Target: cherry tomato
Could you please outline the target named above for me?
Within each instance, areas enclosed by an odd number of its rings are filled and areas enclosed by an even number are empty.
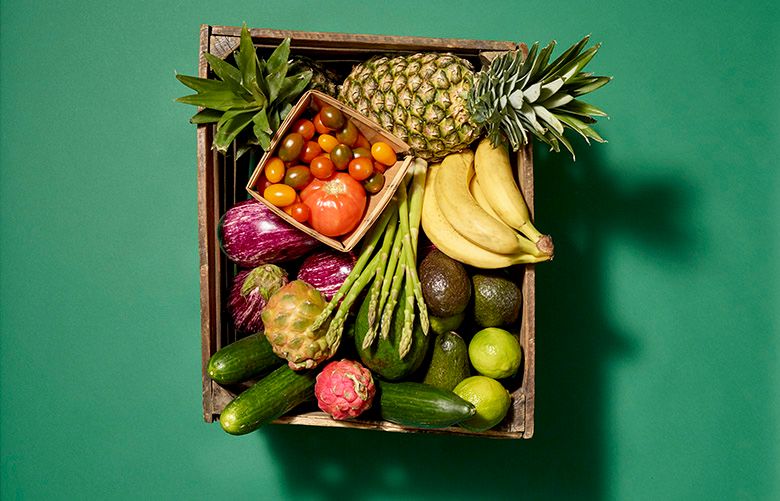
[[[259,179],[256,184],[256,189],[260,194],[264,193],[265,189],[269,186],[273,184],[266,178],[265,173],[262,173]]]
[[[284,137],[278,152],[279,158],[286,162],[292,161],[297,159],[303,150],[305,141],[301,134],[293,132]]]
[[[315,127],[316,132],[320,134],[326,134],[330,133],[332,129],[325,126],[322,121],[320,113],[317,113],[313,119],[313,123]]]
[[[327,179],[333,175],[335,168],[332,161],[327,156],[321,155],[314,158],[310,165],[310,171],[313,176],[318,179]]]
[[[370,142],[369,142],[363,134],[359,132],[357,140],[355,144],[356,147],[360,147],[365,148],[370,150],[371,146]]]
[[[309,206],[301,202],[293,203],[289,208],[289,213],[297,222],[304,223],[308,221],[311,213]]]
[[[292,204],[286,206],[282,208],[284,212],[291,216],[292,216],[292,210],[296,203],[301,203],[300,195],[296,195],[295,199]]]
[[[332,161],[337,170],[343,170],[347,169],[349,162],[353,159],[353,155],[352,151],[350,147],[344,144],[339,144],[331,150],[330,155]]]
[[[345,118],[341,111],[334,107],[329,105],[322,107],[319,113],[322,124],[327,127],[337,130],[341,128],[345,125]]]
[[[336,133],[336,137],[340,142],[349,146],[354,147],[356,143],[359,133],[357,128],[350,120],[346,120],[344,125]]]
[[[374,159],[386,166],[391,166],[395,164],[397,160],[397,155],[389,144],[382,142],[375,142],[371,148],[371,152]]]
[[[327,180],[315,179],[308,187],[301,192],[301,199],[309,208],[311,212],[309,221],[313,229],[326,236],[333,237],[343,235],[353,230],[361,221],[366,205],[366,192],[362,185],[346,173],[337,173]]]
[[[374,160],[373,163],[374,167],[374,171],[377,172],[383,173],[386,171],[387,167],[384,165]]]
[[[360,157],[372,158],[371,153],[367,148],[362,147],[358,147],[353,149],[353,158],[362,158]]]
[[[297,191],[299,191],[306,187],[312,181],[312,175],[310,169],[307,167],[302,165],[298,165],[287,170],[284,180],[285,184],[292,187]]]
[[[268,202],[278,207],[284,207],[293,203],[296,198],[296,192],[292,187],[285,184],[277,183],[269,186],[264,190],[263,196]]]
[[[375,194],[381,191],[385,183],[385,179],[384,175],[380,172],[375,172],[362,183],[366,191],[371,194]]]
[[[307,119],[298,119],[293,125],[292,130],[297,133],[301,135],[304,139],[308,141],[312,139],[315,133],[315,128],[313,122]]]
[[[285,164],[280,158],[276,157],[272,157],[268,162],[265,167],[264,173],[266,178],[272,183],[279,183],[284,178],[285,174]]]
[[[323,151],[330,153],[334,147],[338,145],[339,141],[333,136],[329,134],[323,134],[318,137],[317,141]]]
[[[301,155],[300,154],[300,159],[305,163],[310,163],[314,158],[322,153],[322,149],[318,143],[313,141],[308,141],[305,146]]]
[[[366,180],[368,178],[373,174],[373,162],[369,159],[364,157],[352,159],[349,164],[349,173],[355,180],[360,181]]]

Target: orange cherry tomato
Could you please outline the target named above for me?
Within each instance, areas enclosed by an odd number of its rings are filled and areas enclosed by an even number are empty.
[[[335,169],[332,161],[327,156],[321,155],[314,158],[310,165],[310,171],[313,176],[318,179],[326,179],[332,176]]]
[[[273,205],[279,207],[284,207],[293,203],[296,198],[296,193],[293,187],[280,183],[272,184],[265,189],[263,195],[266,200]]]
[[[329,128],[324,125],[321,119],[320,113],[317,113],[313,119],[313,123],[315,127],[316,132],[320,134],[326,134],[330,133],[332,129]]]
[[[373,163],[370,158],[360,157],[352,160],[349,164],[349,175],[358,181],[363,181],[370,177],[373,173]]]
[[[303,151],[300,156],[301,161],[308,164],[316,157],[322,153],[322,149],[318,143],[313,141],[308,141],[304,147]]]
[[[266,178],[272,183],[279,183],[284,178],[285,172],[285,163],[278,157],[272,157],[266,165],[264,173]]]
[[[301,199],[310,209],[309,221],[313,229],[326,236],[335,237],[348,233],[358,226],[362,219],[366,204],[366,192],[362,185],[347,174],[338,172],[327,180],[314,179],[301,193]]]
[[[377,142],[372,145],[371,150],[372,155],[376,161],[388,167],[394,165],[397,160],[397,155],[389,144],[382,142]]]
[[[365,148],[369,150],[370,150],[371,146],[371,144],[370,143],[362,133],[358,133],[358,137],[356,142],[354,147]]]
[[[386,171],[387,168],[388,167],[374,160],[373,163],[375,173],[376,172],[383,173]]]
[[[333,135],[327,134],[321,134],[317,139],[317,141],[322,150],[328,153],[330,153],[332,149],[340,143]]]
[[[297,132],[307,141],[311,140],[315,134],[315,127],[312,121],[305,119],[299,119],[294,123],[292,128],[293,132]]]

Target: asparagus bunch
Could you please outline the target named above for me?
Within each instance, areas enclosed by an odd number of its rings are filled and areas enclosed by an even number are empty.
[[[366,236],[356,264],[344,283],[310,328],[317,329],[333,315],[327,335],[328,344],[337,350],[349,311],[364,289],[370,284],[368,315],[369,330],[362,346],[367,349],[380,334],[383,338],[388,338],[395,307],[404,308],[402,332],[399,347],[399,355],[402,359],[408,352],[411,346],[416,307],[423,332],[427,335],[429,328],[429,321],[416,266],[418,240],[427,163],[419,158],[412,162],[406,177],[391,202]]]

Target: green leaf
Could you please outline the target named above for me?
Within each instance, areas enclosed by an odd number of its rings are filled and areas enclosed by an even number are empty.
[[[564,128],[561,123],[555,116],[542,106],[537,106],[532,107],[537,116],[546,123],[553,129],[562,135]]]
[[[253,116],[252,120],[254,123],[254,130],[257,136],[258,131],[260,132],[264,132],[268,134],[272,134],[274,132],[271,128],[269,124],[267,114],[265,109],[262,109]]]
[[[190,119],[190,123],[195,124],[199,124],[214,123],[219,121],[223,114],[223,112],[221,111],[207,108],[202,110],[196,114]]]
[[[587,43],[591,35],[587,35],[577,43],[573,45],[563,53],[552,63],[545,70],[543,74],[543,79],[546,81],[552,80],[551,75],[555,74],[559,69],[565,65],[571,60],[577,57],[577,56]]]
[[[564,81],[567,81],[573,77],[583,68],[587,65],[589,61],[593,58],[600,48],[600,43],[584,52],[568,64],[563,67],[559,70],[560,76]]]
[[[532,67],[530,71],[529,81],[536,82],[541,73],[547,65],[552,52],[556,44],[556,41],[551,41],[545,48],[540,51],[539,56],[535,59]]]
[[[549,99],[545,101],[541,102],[541,107],[542,106],[549,110],[566,104],[570,102],[574,99],[571,95],[564,93],[558,93]]]
[[[247,93],[241,86],[241,73],[237,68],[220,58],[208,53],[203,54],[215,75],[223,81],[232,89],[237,93]]]
[[[217,132],[214,138],[214,147],[219,151],[224,153],[235,138],[252,120],[256,111],[230,111],[225,113],[218,123],[217,128]]]
[[[600,116],[604,117],[609,116],[603,111],[595,106],[577,99],[576,99],[559,108],[562,110],[576,115],[591,116]]]
[[[578,96],[587,94],[599,89],[611,81],[613,77],[596,77],[593,82],[578,87],[572,91],[572,95],[576,97]]]
[[[221,81],[198,77],[176,74],[177,79],[186,86],[198,92],[217,91],[228,90],[228,85]]]
[[[310,70],[290,77],[285,78],[279,91],[277,102],[288,102],[298,97],[308,85],[311,80],[313,74]]]
[[[602,143],[606,142],[598,133],[584,122],[573,116],[564,114],[556,114],[557,118],[584,137],[589,144],[589,139],[593,139],[598,142]]]
[[[219,91],[208,91],[193,95],[185,96],[176,99],[177,102],[223,111],[227,111],[233,109],[244,110],[257,106],[237,96],[232,92],[228,90],[221,90]]]
[[[252,41],[250,33],[245,24],[242,28],[239,49],[236,59],[241,75],[241,85],[254,96],[256,101],[261,102],[266,96],[261,97],[262,94],[257,82],[257,70],[258,60],[255,47]]]
[[[562,132],[559,132],[554,129],[548,129],[549,133],[559,142],[563,144],[572,156],[572,160],[577,160],[575,155],[574,150],[570,142],[564,137]],[[558,149],[555,150],[557,153]]]
[[[290,50],[290,39],[286,38],[282,42],[274,51],[268,60],[265,68],[267,75],[266,81],[268,85],[268,96],[270,101],[275,101],[282,87],[288,68],[288,61]]]

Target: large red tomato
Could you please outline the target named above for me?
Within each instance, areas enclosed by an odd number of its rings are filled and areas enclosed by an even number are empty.
[[[309,222],[315,230],[326,236],[334,237],[346,234],[353,230],[361,221],[366,205],[366,192],[361,184],[346,173],[337,173],[325,180],[315,179],[300,193],[301,199],[310,209],[310,215]]]

